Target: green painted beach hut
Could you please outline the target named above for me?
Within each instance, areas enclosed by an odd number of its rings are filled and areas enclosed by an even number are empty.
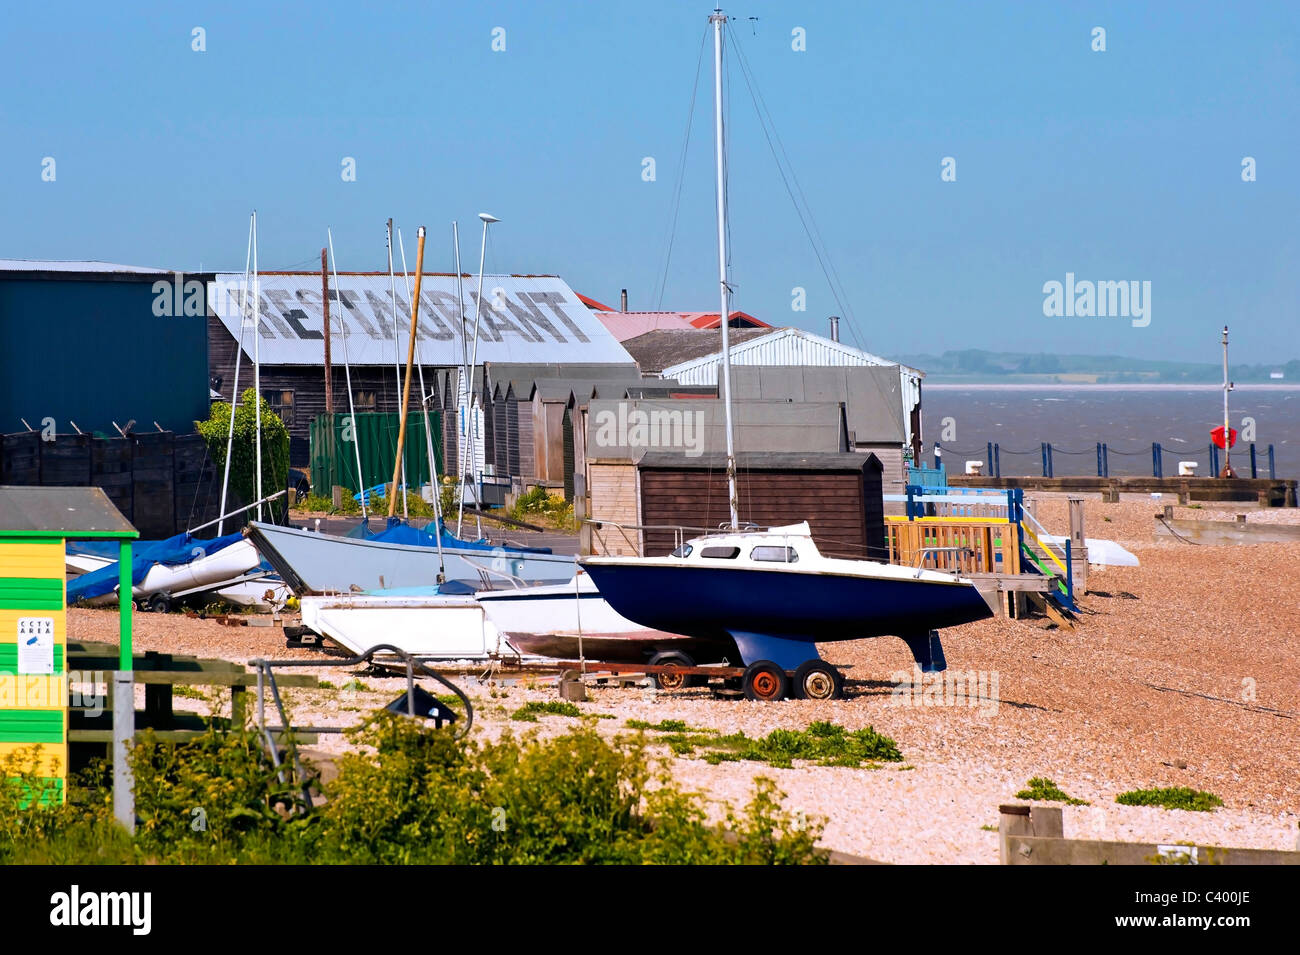
[[[68,697],[65,554],[68,540],[98,539],[119,541],[123,576],[120,591],[120,668],[131,671],[131,543],[139,534],[98,487],[0,487],[0,763],[14,754],[39,746],[35,772],[44,782],[40,800],[63,800],[68,760]]]

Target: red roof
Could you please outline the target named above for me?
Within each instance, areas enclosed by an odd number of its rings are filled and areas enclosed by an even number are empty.
[[[703,329],[712,329],[720,327],[720,312],[684,312],[680,314],[695,327]],[[745,328],[769,328],[774,326],[742,311],[732,311],[730,315],[730,326]]]
[[[612,308],[598,301],[579,293],[575,292],[580,301],[589,308],[596,311],[614,311]]]

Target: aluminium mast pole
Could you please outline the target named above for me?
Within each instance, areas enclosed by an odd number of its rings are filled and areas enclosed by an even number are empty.
[[[256,421],[256,495],[258,500],[257,517],[258,521],[262,520],[263,479],[262,470],[262,447],[260,369],[260,285],[258,263],[258,242],[255,209],[253,215],[253,269],[254,313],[254,361]]]
[[[469,369],[468,332],[463,299],[463,283],[458,234],[458,223],[453,221],[453,234],[455,265],[457,279],[460,326],[462,350],[462,364],[458,385],[458,417],[460,413],[459,406],[466,396],[469,386]],[[458,480],[457,496],[458,500],[458,512],[456,536],[459,540],[462,531],[464,502],[464,487],[463,442],[458,440],[457,458]],[[468,423],[468,412],[465,419]]]
[[[727,18],[719,7],[709,18],[714,28],[716,171],[720,297],[721,301],[720,317],[722,338],[721,386],[724,403],[726,446],[726,465],[731,529],[737,529],[739,525],[737,484],[733,426],[730,363],[729,308],[729,288],[727,280],[727,221],[726,176],[723,111],[722,44],[722,30]]]
[[[411,326],[408,342],[404,388],[402,397],[401,412],[393,477],[394,492],[389,502],[389,518],[394,516],[396,504],[396,485],[400,476],[406,431],[415,343],[415,334],[418,323],[419,296],[422,279],[422,268],[426,231],[424,226],[420,226],[418,232],[417,257],[414,288],[411,304]]]
[[[338,279],[337,262],[332,243],[332,231],[327,229],[328,242],[334,275],[334,293],[339,304],[339,323],[341,327],[350,422],[356,464],[363,521],[368,527],[367,495],[362,470],[359,448],[358,431],[350,374],[350,365],[347,344],[348,338],[344,313],[344,302]]]
[[[250,216],[250,222],[244,278],[240,291],[240,332],[235,355],[235,366],[231,397],[231,415],[227,443],[219,514],[222,515],[218,522],[218,537],[223,535],[232,454],[236,407],[238,400],[238,386],[245,327],[247,323],[246,309],[253,240],[253,224]]]
[[[388,267],[390,282],[390,296],[392,307],[392,322],[394,338],[394,364],[396,388],[396,394],[400,395],[402,391],[402,384],[400,366],[400,337],[396,306],[392,240],[393,236],[392,217],[387,220],[386,240]],[[404,458],[401,467],[403,512],[404,518],[410,520],[406,496],[407,478]],[[393,494],[397,493],[396,480]]]
[[[425,432],[427,459],[428,460],[432,502],[435,513],[435,541],[439,559],[439,572],[436,582],[440,584],[446,581],[445,560],[443,552],[442,531],[444,521],[441,506],[441,498],[437,467],[434,452],[428,406],[431,394],[425,391],[422,367],[423,363],[417,326],[416,333],[416,359],[422,398],[422,412]],[[412,299],[412,290],[404,253],[404,243],[399,229],[397,234],[403,269],[404,280],[408,293],[408,299]]]

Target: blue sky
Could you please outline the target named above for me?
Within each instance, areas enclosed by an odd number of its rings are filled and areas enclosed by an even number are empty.
[[[460,219],[466,268],[477,267],[479,210],[500,216],[489,246],[489,270],[560,273],[575,289],[614,305],[625,286],[633,309],[657,306],[678,161],[709,4],[675,2],[350,4],[322,0],[309,4],[34,4],[7,11],[1,47],[0,257],[90,258],[184,269],[243,269],[249,210],[258,208],[263,268],[312,267],[332,226],[341,269],[382,268],[385,218],[395,217],[412,256],[417,225],[430,227],[426,269],[450,269],[450,220]],[[845,289],[859,344],[885,355],[972,347],[1217,361],[1218,328],[1233,326],[1234,360],[1263,362],[1300,356],[1300,3],[796,3],[750,2],[727,11]],[[735,63],[729,73],[734,304],[769,321],[825,331],[827,315],[839,312],[766,144]],[[688,310],[716,309],[710,46],[704,59],[664,307]],[[1044,317],[1042,284],[1070,273],[1079,279],[1151,281],[1151,324],[1138,328],[1125,318]],[[940,181],[942,158],[956,159],[956,182]],[[1241,181],[1244,156],[1256,159],[1257,181]],[[191,50],[192,28],[206,30],[206,53]],[[1092,51],[1092,28],[1106,29],[1106,52]],[[807,289],[806,311],[792,310],[792,288]],[[41,181],[43,157],[55,158],[56,181]],[[356,182],[341,179],[343,157],[356,159]],[[656,181],[642,180],[643,158],[656,159]],[[505,28],[505,52],[492,51],[495,27]],[[795,27],[806,32],[806,51],[791,49]]]

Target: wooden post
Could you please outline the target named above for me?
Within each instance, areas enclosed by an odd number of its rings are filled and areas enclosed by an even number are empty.
[[[418,314],[422,277],[422,264],[425,241],[425,227],[421,226],[418,231],[418,238],[411,320],[399,429],[392,485],[397,486],[400,480],[403,449],[406,434],[412,370],[418,323]],[[396,493],[389,496],[388,517],[395,516]]]
[[[331,361],[329,291],[328,282],[327,249],[322,247],[321,254],[321,270],[324,318],[323,323],[324,368],[325,384],[325,411],[327,415],[333,415],[333,397]],[[331,419],[330,428],[334,427]]]
[[[1082,498],[1069,497],[1068,502],[1070,529],[1069,536],[1071,543],[1079,590],[1086,593],[1087,575],[1087,553],[1084,528],[1084,502]]]

